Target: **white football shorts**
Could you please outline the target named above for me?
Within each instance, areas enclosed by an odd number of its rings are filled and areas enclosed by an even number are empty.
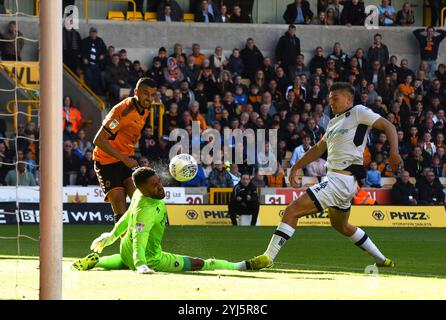
[[[356,193],[357,182],[356,177],[333,172],[327,172],[327,180],[326,180],[307,189],[307,193],[314,202],[317,208],[321,211],[327,208],[334,208],[343,211],[348,211],[351,206],[351,201]]]

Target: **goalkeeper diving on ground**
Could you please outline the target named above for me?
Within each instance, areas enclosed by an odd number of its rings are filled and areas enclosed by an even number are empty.
[[[243,270],[250,269],[250,261],[245,261],[234,263],[222,260],[211,259],[207,260],[163,252],[161,245],[165,229],[167,213],[164,201],[165,192],[160,178],[152,168],[144,167],[136,170],[132,176],[134,182],[137,189],[134,194],[128,210],[120,219],[111,232],[103,234],[92,242],[91,249],[93,253],[72,264],[72,270],[86,271],[95,268],[111,270],[131,269],[140,274],[148,274],[156,272],[173,272],[219,270]],[[105,247],[112,245],[117,239],[121,239],[119,254],[101,257],[99,255]]]

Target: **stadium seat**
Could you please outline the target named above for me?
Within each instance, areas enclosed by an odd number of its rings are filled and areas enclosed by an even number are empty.
[[[446,188],[446,177],[439,177],[440,183],[444,186],[442,187]]]
[[[414,185],[416,184],[416,178],[414,177],[410,177],[409,180],[410,183]],[[441,183],[441,180],[440,181]]]
[[[184,13],[184,22],[195,22],[195,14],[191,13]]]
[[[292,156],[292,152],[290,151],[286,151],[285,160],[290,160]]]
[[[318,183],[319,183],[318,179],[317,177],[313,177],[303,176],[302,179],[302,187],[310,187]]]
[[[146,12],[144,16],[144,20],[149,22],[153,22],[157,21],[157,13],[155,12]]]
[[[396,178],[392,177],[382,177],[381,180],[381,184],[383,188],[391,188],[396,182]]]
[[[123,12],[119,11],[109,11],[107,17],[107,19],[112,20],[125,20],[125,17]]]
[[[129,20],[131,20],[142,21],[143,19],[142,13],[137,11],[136,14],[132,11],[128,11],[126,15],[126,19]]]

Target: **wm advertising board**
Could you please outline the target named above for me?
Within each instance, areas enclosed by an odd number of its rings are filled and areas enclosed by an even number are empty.
[[[433,227],[442,228],[446,227],[446,212],[444,207],[440,206],[357,206],[353,206],[351,211],[349,220],[351,224],[359,226],[372,227]],[[261,206],[259,214],[259,221],[261,226],[276,226],[281,220],[286,206]],[[328,214],[328,209],[325,212],[312,215],[299,219],[299,226],[330,226],[330,222]]]

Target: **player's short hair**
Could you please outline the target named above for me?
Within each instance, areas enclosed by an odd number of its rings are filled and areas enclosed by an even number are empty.
[[[344,91],[348,93],[353,99],[355,95],[355,89],[350,83],[344,82],[335,82],[330,88],[330,92],[339,91]]]
[[[133,172],[132,177],[134,183],[137,188],[141,187],[147,180],[148,179],[153,176],[156,175],[156,171],[153,169],[149,167],[143,167],[139,168]]]
[[[158,86],[156,82],[152,78],[146,77],[140,78],[136,85],[136,89],[138,89],[143,86],[145,86],[153,88],[157,88]]]

